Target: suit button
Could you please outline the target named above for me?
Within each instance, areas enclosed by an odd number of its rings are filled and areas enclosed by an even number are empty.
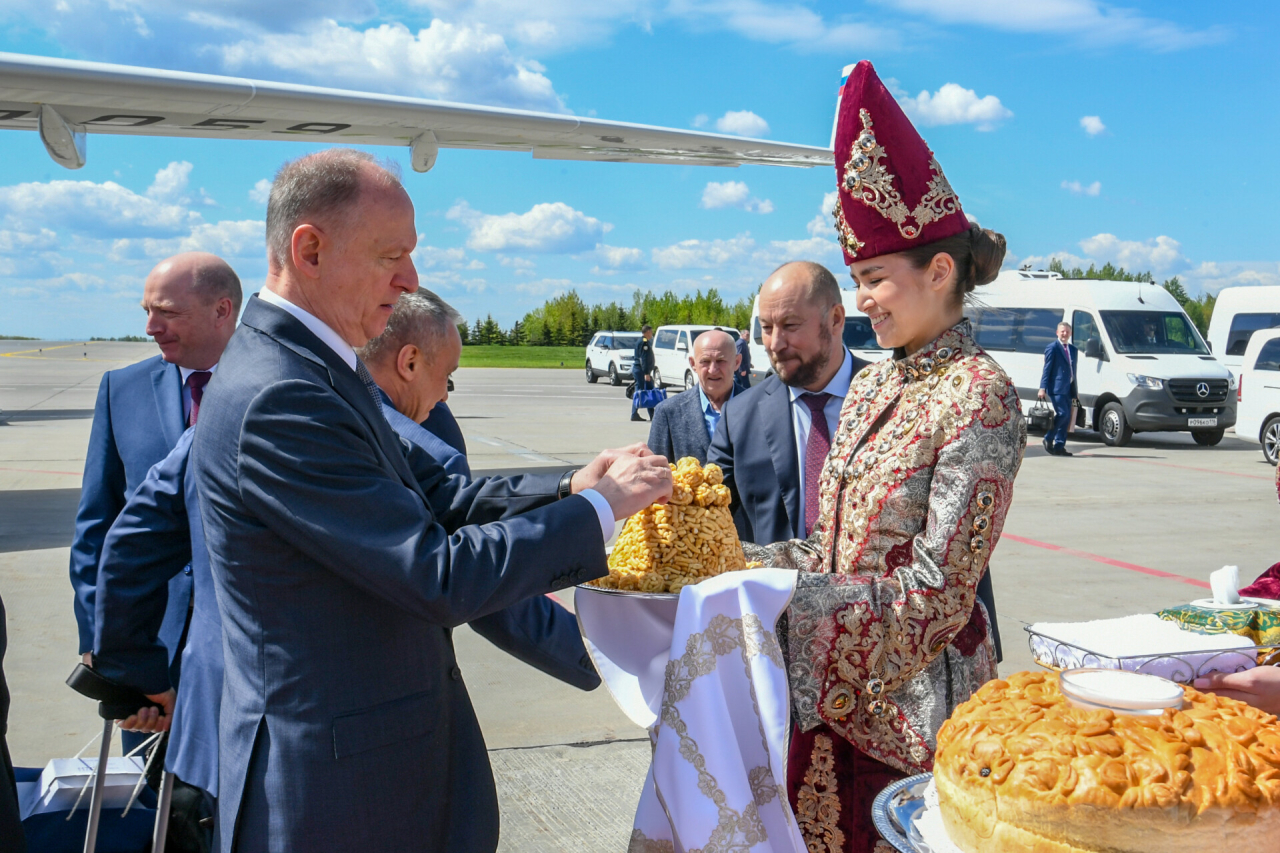
[[[454,665],[450,670],[449,674],[451,679],[455,681],[461,681],[462,675],[460,668]]]
[[[184,573],[190,576],[192,572],[192,568],[190,564],[189,564],[184,567]]]

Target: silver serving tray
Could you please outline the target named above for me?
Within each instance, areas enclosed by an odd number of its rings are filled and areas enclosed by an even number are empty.
[[[679,593],[666,592],[655,593],[625,590],[608,589],[585,584],[581,584],[576,588],[589,592],[598,594],[648,600],[656,600],[673,601],[679,599]]]
[[[928,849],[920,846],[919,837],[912,827],[914,817],[925,807],[924,792],[933,775],[925,773],[906,778],[893,783],[880,792],[872,803],[872,814],[874,826],[884,840],[900,853],[924,853]]]

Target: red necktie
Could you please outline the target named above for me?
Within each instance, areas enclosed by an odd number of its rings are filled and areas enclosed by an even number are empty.
[[[1068,345],[1064,343],[1062,345],[1068,366],[1071,379],[1074,381],[1074,368],[1071,361]]]
[[[804,465],[805,501],[805,537],[808,538],[820,514],[820,475],[830,448],[830,439],[824,407],[832,395],[825,393],[805,393],[798,398],[807,405],[811,413],[811,424],[806,444]]]
[[[191,407],[188,419],[188,427],[196,424],[200,405],[205,387],[211,378],[211,371],[194,371],[187,377],[187,386],[191,396]]]

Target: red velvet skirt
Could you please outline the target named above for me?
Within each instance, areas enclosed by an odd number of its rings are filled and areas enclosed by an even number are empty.
[[[788,796],[810,853],[892,853],[893,848],[881,839],[873,824],[871,812],[874,799],[887,785],[907,775],[869,757],[823,724],[808,732],[793,729],[787,772]]]

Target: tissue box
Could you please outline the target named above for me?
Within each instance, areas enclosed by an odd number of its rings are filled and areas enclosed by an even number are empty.
[[[90,780],[97,766],[97,759],[52,759],[44,769],[37,783],[28,786],[21,804],[21,813],[24,820],[31,815],[70,810],[80,796],[81,791]],[[130,758],[112,757],[108,761],[103,793],[103,808],[108,809],[125,807],[144,770],[144,761],[137,756]],[[88,790],[80,802],[80,808],[88,809],[92,792]]]

